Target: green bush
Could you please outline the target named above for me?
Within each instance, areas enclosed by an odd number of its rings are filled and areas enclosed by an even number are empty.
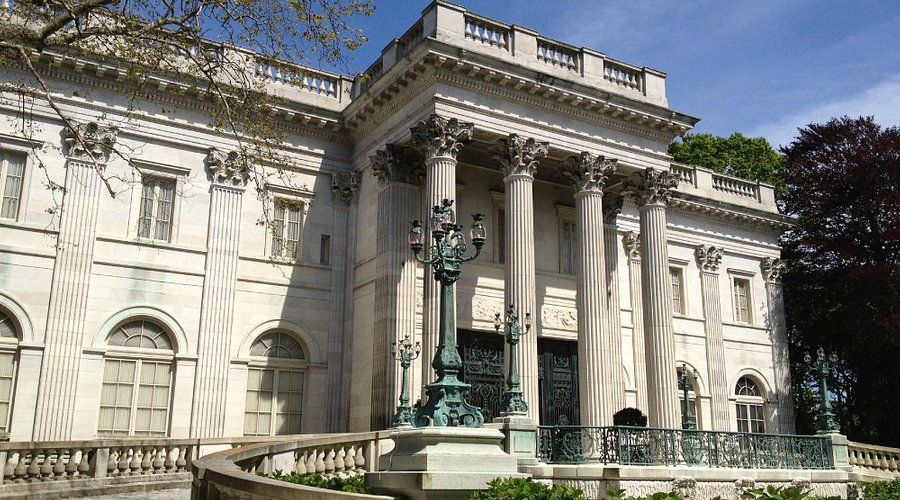
[[[474,492],[469,498],[473,500],[586,500],[582,490],[558,485],[549,486],[545,484],[536,482],[531,478],[499,478],[490,482],[488,489]]]
[[[326,478],[318,474],[299,474],[295,472],[291,472],[286,474],[277,469],[274,473],[268,474],[259,473],[260,476],[267,477],[278,480],[312,487],[354,493],[371,494],[372,490],[364,484],[364,476],[360,475],[347,477],[334,477]]]
[[[618,489],[616,490],[609,490],[607,493],[609,500],[682,500],[682,498],[674,492],[662,492],[654,493],[648,496],[642,497],[626,496],[624,490]]]
[[[881,481],[862,483],[863,497],[866,500],[893,500],[900,499],[900,477],[891,481]]]

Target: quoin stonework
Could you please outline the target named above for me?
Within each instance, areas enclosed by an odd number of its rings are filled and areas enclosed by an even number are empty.
[[[84,140],[75,140],[43,100],[33,101],[29,134],[22,134],[20,101],[11,93],[0,104],[0,256],[0,428],[16,442],[132,436],[195,438],[381,430],[391,425],[400,394],[401,371],[390,346],[407,338],[423,347],[409,371],[411,404],[435,378],[430,362],[437,342],[439,286],[415,259],[406,242],[410,219],[425,219],[432,206],[451,198],[458,214],[482,213],[488,230],[482,256],[468,264],[456,290],[457,341],[470,403],[480,407],[487,423],[499,414],[508,355],[492,321],[511,304],[534,323],[515,349],[528,416],[545,425],[612,426],[614,413],[628,406],[644,411],[651,427],[779,433],[794,431],[778,240],[788,223],[776,210],[773,187],[670,161],[666,146],[699,120],[669,107],[665,73],[544,37],[532,30],[487,19],[449,3],[428,5],[418,22],[389,45],[362,76],[348,77],[301,66],[247,57],[247,72],[264,90],[285,98],[270,118],[287,136],[282,152],[294,165],[282,176],[267,177],[265,205],[235,143],[208,127],[210,102],[177,81],[153,82],[168,108],[135,103],[130,113],[112,71],[71,54],[34,61]],[[113,199],[100,179],[100,171],[126,186]],[[48,212],[62,194],[47,189],[45,176],[66,188],[61,210]],[[20,68],[3,67],[4,81],[27,80]],[[132,152],[129,159],[110,153],[116,147]]]

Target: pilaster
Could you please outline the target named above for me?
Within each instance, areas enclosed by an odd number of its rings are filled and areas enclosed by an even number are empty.
[[[577,244],[576,249],[576,296],[579,361],[578,365],[581,425],[604,426],[611,425],[613,413],[618,410],[616,403],[615,388],[621,385],[620,362],[613,357],[613,345],[616,341],[609,328],[607,302],[607,272],[604,255],[603,202],[603,189],[609,177],[615,172],[617,161],[583,152],[570,158],[561,171],[575,186]]]
[[[505,303],[514,305],[522,314],[529,313],[536,315],[535,278],[533,183],[535,172],[539,162],[548,152],[549,143],[519,137],[514,133],[498,142],[494,155],[504,176],[506,199],[505,205],[506,221],[506,232],[505,239],[507,243],[505,283]],[[516,352],[524,400],[529,406],[527,416],[537,421],[539,417],[537,338],[540,334],[541,323],[539,319],[536,323],[535,333],[523,337]],[[509,360],[509,348],[505,346],[505,359]]]
[[[666,209],[671,189],[677,186],[677,177],[669,172],[650,168],[633,174],[625,184],[634,197],[639,210],[640,222],[640,237],[642,252],[642,288],[648,387],[654,388],[648,395],[648,414],[650,427],[680,428],[681,423],[676,374],[672,295],[667,246]]]
[[[768,321],[772,345],[773,364],[775,380],[774,385],[779,408],[778,413],[779,432],[787,434],[795,433],[794,413],[787,334],[782,283],[781,278],[784,268],[784,264],[780,258],[765,257],[761,263],[761,270],[766,286]]]
[[[375,317],[374,330],[371,429],[376,430],[389,428],[397,404],[402,374],[398,365],[390,354],[392,342],[401,343],[405,337],[415,339],[416,297],[416,263],[407,243],[407,237],[411,220],[419,217],[421,205],[421,191],[418,182],[422,166],[399,146],[389,144],[370,158],[373,172],[379,183],[377,202],[376,277]]]
[[[44,441],[72,439],[81,354],[85,336],[85,317],[88,305],[97,219],[103,183],[102,175],[116,139],[117,129],[91,122],[77,125],[64,131],[64,152],[67,158],[66,165],[65,190],[60,218],[46,329],[44,358],[41,365],[33,439]]]
[[[604,257],[606,270],[607,321],[611,340],[610,347],[610,361],[613,371],[613,377],[610,382],[612,393],[611,403],[614,413],[626,407],[624,362],[622,347],[621,312],[621,305],[618,268],[618,235],[616,223],[618,215],[621,211],[624,199],[622,196],[606,194],[603,200],[603,233]]]
[[[639,234],[632,231],[623,234],[622,242],[628,263],[632,329],[632,343],[634,370],[634,383],[636,390],[636,407],[646,413],[648,410],[648,392],[646,368],[646,356],[644,330],[643,305],[643,298],[641,282],[641,250]]]
[[[709,388],[711,397],[710,404],[712,430],[727,431],[731,429],[728,401],[729,395],[725,361],[719,278],[719,269],[723,255],[723,250],[718,247],[706,245],[698,245],[695,249],[695,255],[701,276],[701,289],[703,300],[704,321]]]
[[[234,151],[226,153],[210,147],[206,160],[206,168],[211,184],[206,261],[198,333],[198,352],[191,418],[191,436],[196,438],[219,437],[225,434],[226,395],[228,391],[228,384],[238,257],[240,221],[243,192],[249,178],[249,169],[243,156]]]
[[[454,118],[448,119],[436,114],[431,115],[411,128],[412,142],[423,152],[425,169],[425,193],[420,219],[429,220],[432,206],[440,205],[443,199],[456,200],[456,176],[457,154],[462,145],[470,140],[474,126],[470,123],[461,122]],[[424,287],[424,299],[422,349],[427,355],[422,358],[428,358],[435,350],[438,343],[440,286],[437,282],[429,277],[427,272]],[[422,381],[425,385],[434,379],[434,370],[426,359],[422,364]],[[431,228],[427,227],[426,241],[432,241]],[[426,248],[423,258],[430,258],[430,250]]]

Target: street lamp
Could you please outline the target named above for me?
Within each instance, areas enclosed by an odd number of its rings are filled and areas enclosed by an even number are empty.
[[[689,399],[689,389],[692,385],[690,377],[688,373],[689,368],[687,364],[683,362],[682,368],[679,374],[679,382],[682,387],[684,406],[682,429],[696,429],[696,421],[691,410],[691,403]],[[699,377],[699,374],[696,369],[691,368],[691,375],[696,381]]]
[[[402,368],[401,391],[399,399],[399,404],[393,419],[394,425],[398,427],[411,427],[412,409],[409,403],[410,399],[408,375],[408,371],[412,361],[419,357],[421,350],[420,342],[416,342],[414,347],[408,334],[400,343],[392,342],[391,357],[399,362]]]
[[[501,321],[501,313],[495,313],[494,326],[497,333],[504,336],[509,348],[509,361],[508,368],[507,389],[503,394],[501,406],[503,414],[525,414],[528,410],[528,406],[522,397],[522,391],[520,387],[520,378],[516,363],[516,348],[521,336],[529,332],[532,326],[531,313],[526,313],[523,323],[524,329],[520,326],[515,306],[511,304],[507,309],[505,319]]]
[[[476,250],[473,255],[467,256],[467,245],[461,227],[454,222],[453,200],[445,199],[433,208],[430,222],[433,240],[429,260],[419,257],[424,247],[424,232],[420,221],[414,219],[408,239],[417,261],[432,267],[435,280],[441,284],[439,320],[439,342],[432,363],[437,375],[437,380],[426,386],[427,402],[415,411],[413,424],[418,427],[433,426],[454,426],[481,427],[485,419],[478,408],[464,401],[470,387],[458,379],[463,364],[456,346],[455,283],[460,277],[461,265],[478,257],[484,244],[486,233],[482,214],[474,214],[469,237]]]
[[[826,359],[824,348],[819,347],[816,352],[817,358],[814,364],[812,358],[808,352],[804,357],[804,362],[816,369],[819,377],[819,386],[820,396],[819,413],[816,419],[816,427],[818,431],[827,432],[840,432],[840,425],[836,420],[833,412],[827,387],[827,377],[835,371],[835,366],[837,362],[837,357],[835,353],[830,354]]]

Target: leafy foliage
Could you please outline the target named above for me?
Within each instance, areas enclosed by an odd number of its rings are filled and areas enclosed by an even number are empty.
[[[777,487],[770,485],[763,489],[753,489],[749,490],[742,495],[742,499],[749,500],[803,500],[809,498],[809,493],[800,487],[789,487],[783,486]]]
[[[278,480],[312,487],[354,493],[371,494],[372,490],[364,484],[364,476],[360,475],[345,477],[336,476],[328,478],[318,474],[299,474],[294,472],[285,473],[279,469],[270,474],[259,473],[260,476],[267,477]]]
[[[798,433],[814,433],[817,379],[811,368],[801,358],[821,346],[838,357],[837,377],[827,382],[835,400],[834,409],[843,430],[852,440],[900,447],[900,421],[888,409],[900,406],[900,321],[900,127],[881,128],[872,118],[842,118],[801,128],[799,137],[782,151],[787,159],[783,175],[788,189],[783,199],[785,211],[796,217],[796,225],[783,239],[785,261],[784,293],[790,339],[797,426]]]
[[[609,500],[682,500],[682,497],[674,492],[659,492],[651,494],[647,496],[636,497],[634,496],[626,496],[625,491],[621,489],[607,490],[607,496]]]
[[[895,500],[900,498],[900,477],[891,481],[880,481],[863,483],[862,487],[864,495],[862,496],[867,500]]]
[[[617,412],[613,415],[613,425],[631,426],[640,427],[646,427],[648,419],[639,409],[628,407],[630,408],[625,408]]]
[[[679,140],[669,144],[668,151],[677,162],[705,167],[720,172],[750,180],[757,180],[774,185],[779,195],[784,192],[784,183],[781,177],[781,172],[784,165],[784,157],[772,148],[765,138],[750,138],[736,132],[726,138],[705,133],[699,134],[687,134]]]
[[[489,489],[474,492],[469,498],[473,500],[584,500],[585,496],[582,490],[559,485],[550,486],[535,481],[531,478],[497,478],[489,483]]]

